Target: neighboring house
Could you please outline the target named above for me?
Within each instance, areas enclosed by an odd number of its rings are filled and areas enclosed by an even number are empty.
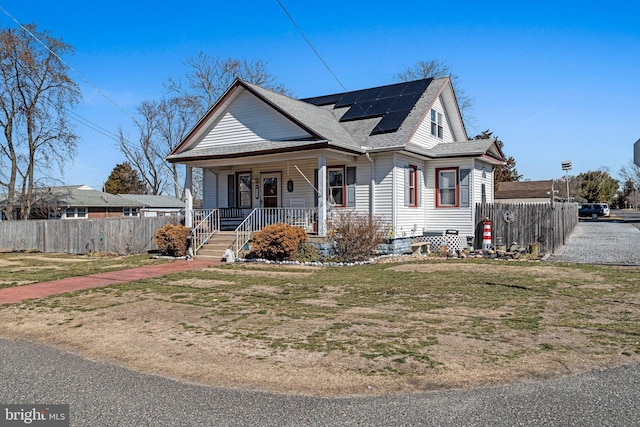
[[[557,191],[554,193],[554,180],[542,180],[540,181],[502,182],[498,184],[498,188],[495,194],[495,203],[551,203],[551,194],[554,194],[554,201],[558,201],[562,200]]]
[[[160,195],[123,194],[119,194],[120,197],[131,200],[136,204],[143,206],[135,211],[129,212],[130,216],[154,217],[161,216],[176,216],[182,214],[185,208],[185,203],[172,196]]]
[[[494,139],[469,140],[459,110],[450,79],[445,77],[408,82],[299,100],[281,95],[241,80],[236,80],[168,157],[168,161],[187,165],[187,188],[190,188],[192,168],[203,168],[203,209],[225,215],[246,217],[297,218],[300,209],[309,214],[301,222],[308,230],[324,237],[328,233],[332,215],[344,208],[384,218],[391,239],[405,239],[456,229],[461,236],[473,236],[477,226],[474,222],[475,204],[481,202],[493,202],[493,171],[496,166],[504,163],[504,156]]]

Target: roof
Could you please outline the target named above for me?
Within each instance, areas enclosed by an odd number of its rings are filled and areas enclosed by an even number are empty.
[[[34,197],[42,201],[49,201],[63,208],[74,207],[142,207],[143,205],[130,199],[99,191],[85,185],[76,185],[72,186],[55,186],[38,188],[34,189]],[[0,202],[0,205],[6,205],[6,198]]]
[[[133,202],[146,208],[169,208],[182,209],[185,207],[185,203],[178,199],[172,196],[162,195],[153,195],[131,194],[118,194],[118,196],[133,201]]]
[[[302,99],[295,99],[238,79],[231,86],[190,132],[182,142],[167,158],[170,162],[187,161],[279,153],[321,148],[332,148],[358,154],[383,150],[406,150],[433,158],[459,156],[483,156],[489,154],[487,161],[500,165],[505,158],[494,140],[478,141],[469,141],[462,119],[451,121],[455,143],[439,144],[431,149],[409,146],[409,142],[435,101],[440,97],[450,111],[459,112],[449,77],[418,80]],[[210,130],[230,105],[243,91],[247,91],[306,131],[310,137],[298,140],[287,140],[250,142],[235,144],[208,145],[204,147],[198,147],[198,143]]]
[[[540,181],[503,182],[500,182],[495,194],[495,199],[524,199],[528,198],[533,199],[539,199],[544,198],[549,199],[553,184],[553,180],[542,180]]]

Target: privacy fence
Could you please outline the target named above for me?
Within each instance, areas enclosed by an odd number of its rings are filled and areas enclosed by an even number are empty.
[[[565,203],[543,204],[531,203],[501,204],[478,204],[476,210],[476,217],[475,248],[482,247],[483,223],[488,216],[492,224],[492,243],[494,247],[501,243],[508,247],[514,242],[522,247],[526,247],[530,244],[537,242],[539,253],[554,253],[556,249],[565,244],[567,239],[578,223],[578,203]]]
[[[34,250],[46,252],[84,254],[92,252],[113,252],[122,255],[141,253],[157,249],[155,242],[155,234],[156,230],[168,224],[175,224],[181,221],[183,217],[166,216],[162,217],[123,218],[103,219],[4,221],[0,222],[0,250]]]

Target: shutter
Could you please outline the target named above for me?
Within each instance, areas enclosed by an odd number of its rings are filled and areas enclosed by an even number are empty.
[[[356,167],[346,167],[346,189],[347,195],[346,193],[347,198],[346,202],[348,207],[356,207]]]
[[[417,184],[418,188],[417,193],[418,200],[417,201],[417,206],[420,207],[422,206],[422,187],[424,183],[423,182],[423,171],[419,168],[417,172],[418,173],[418,177]]]
[[[460,169],[460,207],[470,207],[470,169]]]
[[[314,169],[314,188],[317,189],[318,189],[318,169]],[[318,208],[318,200],[320,196],[320,194],[319,193],[315,193],[314,198],[314,207]]]
[[[227,184],[228,202],[227,207],[232,208],[236,206],[235,195],[235,175],[233,174],[229,174],[231,175],[227,175]]]
[[[410,193],[409,182],[410,178],[409,169],[406,165],[404,168],[404,206],[409,206],[410,204]]]

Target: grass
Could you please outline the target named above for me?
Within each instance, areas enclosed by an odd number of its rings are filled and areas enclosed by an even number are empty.
[[[148,255],[116,256],[98,256],[54,254],[31,252],[0,252],[0,288],[11,287],[65,278],[99,273],[167,262],[161,259],[153,259]]]
[[[304,380],[303,372],[319,370],[325,375],[337,375],[333,382],[351,380],[350,387],[356,388],[376,378],[406,390],[430,384],[460,386],[472,381],[487,383],[527,375],[545,377],[559,368],[576,370],[638,358],[640,351],[640,291],[637,267],[593,266],[531,262],[431,261],[384,263],[361,266],[309,268],[255,264],[233,264],[73,293],[16,305],[4,318],[0,310],[0,333],[18,333],[40,327],[43,337],[55,336],[66,342],[89,348],[109,333],[123,355],[107,354],[103,356],[127,359],[127,353],[138,354],[142,350],[153,353],[151,367],[138,367],[196,380],[209,377],[212,370],[220,369],[227,377],[237,364],[243,366],[242,378],[255,369],[262,382],[271,368],[287,388]],[[188,372],[178,372],[174,362],[159,366],[164,354],[192,361]],[[0,277],[7,274],[10,267],[0,267]],[[227,352],[214,357],[221,347]],[[39,271],[41,281],[47,273]]]

